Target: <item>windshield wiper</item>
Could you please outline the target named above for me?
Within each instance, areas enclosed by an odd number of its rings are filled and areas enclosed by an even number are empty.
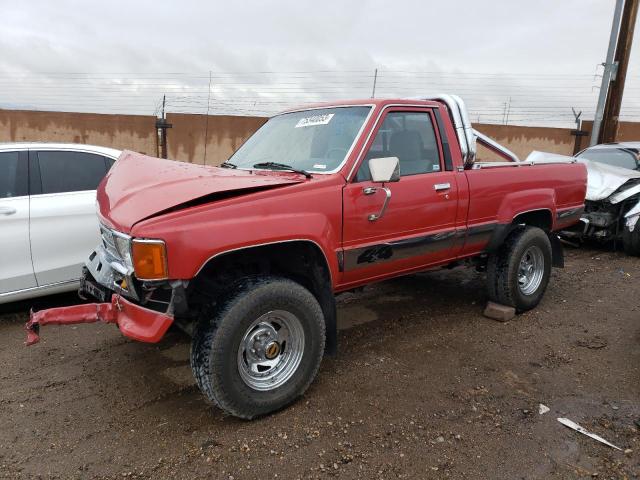
[[[225,161],[219,166],[222,168],[227,168],[236,169],[237,167],[238,166],[234,164],[227,161]]]
[[[261,162],[253,165],[254,168],[276,169],[279,170],[287,170],[304,175],[307,178],[312,178],[312,175],[307,171],[302,169],[298,169],[286,164],[275,162]]]

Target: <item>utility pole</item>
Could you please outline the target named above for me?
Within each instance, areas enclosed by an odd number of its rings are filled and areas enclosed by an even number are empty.
[[[374,71],[374,75],[372,92],[371,99],[375,98],[375,94],[377,79],[378,71],[377,67]]]
[[[160,143],[160,150],[159,154],[160,158],[167,159],[167,129],[172,128],[172,124],[167,123],[166,118],[165,109],[166,99],[166,95],[163,95],[161,117],[156,119],[156,127],[159,131]]]
[[[638,0],[625,0],[618,40],[615,53],[615,60],[614,62],[617,66],[617,71],[611,83],[603,116],[603,121],[601,129],[601,143],[610,143],[616,141],[619,125],[619,117],[624,89],[630,54],[638,10]]]
[[[508,102],[506,109],[506,116],[505,125],[508,125],[510,112],[511,98],[510,96]]]
[[[594,121],[592,131],[590,146],[598,144],[604,110],[612,74],[615,67],[614,62],[614,55],[620,28],[620,21],[624,0],[616,0],[616,4],[614,14],[607,55],[604,65],[604,69]]]

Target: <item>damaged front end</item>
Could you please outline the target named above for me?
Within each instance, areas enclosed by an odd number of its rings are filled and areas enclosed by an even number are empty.
[[[580,240],[590,239],[602,243],[615,242],[621,239],[624,231],[633,232],[640,217],[640,173],[638,172],[581,159],[580,161],[586,164],[588,173],[588,185],[585,203],[585,211],[581,218],[580,223],[569,229],[560,233],[562,237],[569,240]]]
[[[138,279],[134,271],[130,237],[101,225],[102,243],[89,256],[83,269],[79,294],[84,299],[95,299],[100,303],[95,303],[56,308],[31,313],[29,321],[26,325],[27,335],[27,346],[39,342],[39,330],[42,325],[63,325],[98,322],[115,323],[124,335],[139,341],[155,343],[161,339],[174,321],[176,315],[187,311],[185,288],[187,282],[179,280],[154,279],[144,280]]]

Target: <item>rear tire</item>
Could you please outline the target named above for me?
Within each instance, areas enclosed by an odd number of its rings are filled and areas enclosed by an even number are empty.
[[[250,419],[276,411],[290,404],[303,394],[316,376],[323,356],[325,341],[325,323],[321,308],[313,294],[299,284],[287,279],[276,277],[257,277],[245,279],[235,287],[233,293],[203,314],[194,332],[191,351],[191,365],[194,376],[201,391],[210,403],[237,417]]]
[[[519,227],[510,234],[498,250],[489,257],[487,265],[487,277],[488,293],[490,300],[500,304],[513,307],[519,312],[529,310],[537,306],[543,296],[549,281],[552,262],[552,250],[550,240],[544,231],[539,227]]]
[[[622,237],[624,250],[627,255],[636,256],[640,256],[640,223],[637,223],[633,231],[630,231],[628,227],[624,224]]]

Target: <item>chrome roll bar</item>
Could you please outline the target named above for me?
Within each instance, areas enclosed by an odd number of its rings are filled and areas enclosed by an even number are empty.
[[[465,167],[471,167],[475,161],[477,149],[476,144],[477,140],[489,148],[495,150],[503,156],[515,162],[519,161],[518,157],[508,149],[482,134],[474,130],[471,123],[465,103],[459,96],[446,94],[437,94],[435,95],[412,97],[416,100],[437,101],[444,103],[449,111],[449,114],[454,126],[458,142],[460,146]]]

